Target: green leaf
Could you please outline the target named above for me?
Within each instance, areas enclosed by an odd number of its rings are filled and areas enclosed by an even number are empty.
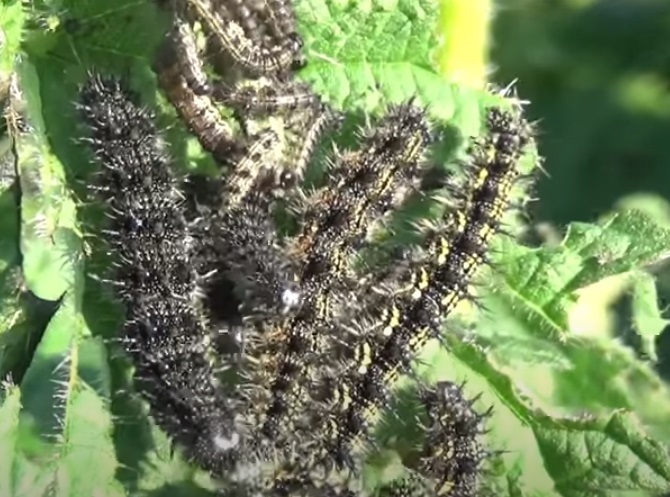
[[[15,166],[15,159],[11,149],[11,140],[7,137],[0,146],[4,147],[6,142],[7,150],[0,155],[0,231],[3,235],[0,239],[0,278],[12,266],[19,262],[19,247],[18,240],[20,215],[18,206],[19,202],[17,190],[14,186]]]
[[[22,406],[19,427],[20,437],[17,449],[33,464],[39,468],[39,479],[52,495],[66,496],[91,495],[125,495],[115,478],[117,463],[112,437],[112,418],[109,410],[111,384],[106,351],[101,341],[90,336],[73,300],[68,297],[62,303],[47,328],[21,384]],[[86,467],[96,468],[94,472],[81,471]]]
[[[14,67],[15,61],[20,49],[23,26],[25,19],[24,10],[21,0],[5,0],[0,5],[0,46],[3,48],[0,51],[0,95],[3,95],[11,73]]]
[[[509,238],[499,238],[494,245],[495,269],[490,272],[490,291],[485,292],[484,303],[496,316],[497,322],[503,315],[517,324],[506,330],[501,325],[495,332],[496,336],[504,337],[509,334],[519,337],[531,337],[547,342],[550,347],[557,347],[571,337],[569,311],[577,301],[577,291],[608,276],[619,274],[656,262],[665,254],[670,244],[670,231],[658,227],[646,216],[638,212],[629,212],[616,215],[600,226],[579,223],[571,224],[565,239],[560,246],[534,249],[524,247]]]
[[[359,111],[376,112],[389,102],[397,102],[416,96],[421,102],[430,106],[431,113],[437,118],[461,130],[465,137],[478,134],[480,109],[486,94],[446,82],[438,73],[431,60],[431,52],[437,44],[436,28],[439,15],[439,2],[432,0],[373,0],[362,2],[330,2],[323,0],[300,0],[296,6],[310,59],[309,64],[298,76],[310,83],[316,92],[337,108],[353,112]]]
[[[543,458],[560,494],[565,497],[612,497],[628,495],[630,491],[645,490],[655,495],[670,492],[670,461],[666,447],[662,444],[649,438],[640,428],[633,413],[615,412],[610,416],[596,419],[574,420],[537,419],[534,429]]]
[[[17,133],[14,138],[17,163],[21,189],[21,232],[20,245],[23,258],[23,270],[27,286],[37,296],[46,300],[58,300],[74,281],[74,257],[80,253],[78,238],[70,236],[76,225],[76,207],[67,189],[64,167],[52,153],[41,109],[40,85],[34,67],[26,59],[17,67],[17,91],[12,93],[11,107],[13,112],[25,117],[26,130]]]
[[[46,444],[40,444],[43,448],[60,444],[66,435],[65,430],[70,423],[69,418],[73,404],[72,395],[79,383],[85,382],[107,399],[110,394],[110,384],[108,366],[104,350],[98,340],[90,337],[90,333],[72,298],[70,293],[63,301],[47,327],[34,355],[31,363],[21,383],[23,408],[22,413],[22,422],[28,430],[33,432]]]
[[[563,245],[572,252],[577,253],[584,259],[584,268],[580,275],[571,282],[571,289],[576,290],[605,277],[656,263],[667,256],[670,245],[670,230],[662,228],[648,215],[634,210],[615,214],[603,222],[600,227],[581,223],[571,223]]]
[[[490,274],[491,291],[484,291],[483,302],[488,312],[479,314],[476,324],[476,336],[498,363],[498,370],[510,375],[515,383],[525,385],[534,400],[556,415],[577,414],[586,410],[603,415],[615,408],[634,409],[655,435],[670,442],[670,393],[655,371],[636,357],[632,350],[612,338],[610,332],[602,333],[594,316],[599,304],[591,298],[581,303],[587,293],[583,286],[607,277],[592,293],[597,297],[605,293],[604,283],[615,284],[620,277],[622,284],[641,282],[636,290],[635,315],[652,316],[645,326],[657,334],[664,322],[660,316],[649,276],[642,277],[638,268],[652,264],[666,255],[670,232],[655,225],[643,213],[629,212],[612,217],[599,226],[582,224],[571,225],[565,240],[560,246],[535,249],[522,247],[510,240],[499,240],[495,269]]]
[[[16,379],[22,377],[30,362],[30,357],[39,341],[48,321],[53,313],[53,304],[46,302],[40,301],[22,290],[22,275],[18,265],[6,271],[1,284],[0,303],[0,377],[4,378],[8,375]]]
[[[0,495],[7,496],[42,495],[46,487],[43,481],[40,481],[39,468],[28,460],[18,449],[20,432],[19,427],[21,403],[21,392],[17,386],[6,382],[1,386],[2,402],[0,406],[0,459],[3,463],[0,467]]]
[[[117,466],[115,450],[112,440],[113,423],[108,408],[108,402],[99,396],[97,392],[84,383],[79,383],[72,394],[63,443],[60,447],[60,453],[55,462],[44,467],[42,471],[50,477],[50,490],[60,497],[76,497],[84,495],[124,496],[127,495],[115,477]],[[90,472],[84,469],[91,468]]]
[[[13,484],[13,467],[15,462],[16,450],[16,439],[18,435],[19,414],[21,406],[21,397],[20,390],[17,386],[4,382],[1,387],[2,399],[0,406],[0,459],[3,463],[0,467],[0,495],[10,495],[14,493],[10,490]]]
[[[491,322],[482,326],[482,335],[491,332],[491,337],[518,340],[517,344],[525,342],[528,350],[550,351],[553,355],[560,354],[561,344],[576,338],[572,329],[575,325],[572,313],[576,308],[578,293],[586,286],[607,277],[621,275],[656,262],[664,257],[670,242],[670,232],[655,225],[646,215],[633,211],[614,216],[600,226],[578,223],[570,225],[567,236],[560,246],[535,249],[526,248],[509,239],[501,239],[495,248],[497,264],[491,275],[491,292],[485,292],[484,301],[497,322],[494,330]],[[494,347],[501,341],[491,340]]]
[[[634,414],[619,411],[594,418],[588,417],[565,419],[550,416],[535,406],[531,399],[518,390],[515,379],[499,370],[492,355],[472,344],[465,344],[452,336],[448,338],[451,348],[451,353],[436,349],[429,361],[430,366],[425,374],[432,379],[465,379],[467,388],[473,393],[482,392],[483,405],[493,405],[496,413],[487,426],[492,432],[488,439],[494,449],[504,448],[510,452],[500,459],[493,484],[500,488],[515,489],[509,495],[559,495],[563,497],[604,497],[629,495],[628,491],[647,491],[656,494],[670,491],[670,456],[663,444],[648,437],[637,424]]]
[[[662,314],[658,308],[658,302],[656,285],[653,277],[646,273],[640,273],[635,278],[632,289],[632,321],[633,328],[640,338],[641,342],[640,348],[645,356],[655,363],[658,359],[656,347],[656,339],[670,322],[670,320],[663,318]]]

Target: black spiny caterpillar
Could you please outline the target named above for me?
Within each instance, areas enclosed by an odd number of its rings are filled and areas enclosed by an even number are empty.
[[[382,488],[381,495],[385,497],[421,497],[427,495],[462,497],[478,495],[479,477],[484,462],[491,454],[482,444],[480,438],[484,432],[483,423],[491,415],[491,409],[481,413],[472,408],[477,399],[467,399],[462,386],[449,381],[441,381],[433,386],[422,384],[417,385],[412,394],[414,402],[419,408],[417,414],[422,432],[422,439],[402,460],[407,473]]]
[[[185,447],[195,462],[210,471],[221,471],[227,455],[239,442],[240,436],[235,425],[235,406],[217,386],[211,360],[208,356],[210,336],[207,321],[197,308],[199,277],[192,268],[189,230],[182,213],[175,179],[171,171],[165,145],[155,126],[152,113],[137,104],[138,97],[119,80],[93,74],[81,90],[80,103],[81,114],[91,131],[88,141],[96,159],[103,168],[100,188],[110,221],[106,231],[110,249],[115,253],[118,267],[116,281],[121,290],[117,293],[127,308],[121,342],[133,362],[139,389],[148,402],[155,420],[175,441]]]
[[[109,206],[109,242],[118,260],[117,284],[127,314],[121,342],[135,365],[138,385],[159,425],[184,449],[194,462],[220,480],[222,495],[267,495],[366,496],[357,478],[378,413],[388,410],[395,379],[411,371],[411,362],[429,338],[440,338],[442,322],[467,295],[471,280],[485,260],[489,242],[500,226],[518,170],[519,159],[532,134],[516,100],[507,107],[486,109],[486,135],[474,142],[462,178],[441,183],[431,194],[449,205],[440,220],[420,226],[421,249],[401,260],[389,255],[392,272],[354,265],[355,256],[371,246],[370,233],[423,183],[423,177],[434,169],[429,151],[437,136],[425,110],[413,101],[391,105],[385,114],[360,131],[358,147],[331,152],[324,183],[306,191],[298,185],[284,192],[299,229],[282,239],[277,237],[273,219],[273,198],[260,160],[213,183],[217,193],[200,216],[186,222],[177,184],[151,115],[121,81],[94,75],[81,90],[81,113],[91,129],[91,148],[103,169],[103,198]],[[483,416],[476,413],[457,385],[444,383],[422,389],[419,398],[425,409],[425,441],[414,460],[403,461],[411,475],[383,490],[393,496],[475,497],[487,452],[480,439]],[[231,351],[218,343],[221,332],[241,346],[232,361]],[[215,372],[222,365],[236,373],[234,381]]]

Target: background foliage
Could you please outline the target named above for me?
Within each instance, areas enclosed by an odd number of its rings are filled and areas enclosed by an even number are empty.
[[[606,1],[578,0],[541,1],[506,0],[497,4],[499,8],[493,27],[492,62],[496,68],[492,79],[503,82],[518,77],[520,93],[533,102],[528,114],[539,120],[542,133],[539,142],[540,154],[545,157],[548,176],[540,179],[536,195],[542,200],[535,204],[533,210],[536,222],[548,222],[557,228],[573,221],[592,221],[615,209],[634,208],[643,210],[666,227],[670,221],[670,160],[663,146],[670,133],[670,49],[666,42],[670,26],[670,3],[660,0],[643,1],[625,0]],[[660,349],[657,366],[662,375],[670,378],[670,362],[666,351],[670,351],[670,333],[661,334],[657,339]],[[660,267],[656,268],[660,293],[660,308],[665,308],[668,299],[667,272]],[[625,318],[615,325],[623,334],[628,324]]]
[[[481,406],[495,405],[489,443],[510,451],[494,461],[490,482],[497,495],[582,497],[655,496],[670,491],[670,395],[661,375],[670,347],[663,347],[667,277],[664,263],[670,248],[670,209],[667,204],[664,136],[669,129],[668,66],[670,55],[664,36],[670,30],[670,8],[665,1],[507,0],[498,4],[492,28],[492,78],[504,85],[516,77],[532,118],[540,120],[539,150],[549,177],[540,179],[532,209],[534,221],[546,223],[524,234],[525,246],[503,238],[493,246],[494,269],[486,271],[478,288],[486,312],[465,308],[448,326],[449,353],[430,345],[423,356],[425,377],[466,380],[469,393],[483,392]],[[36,132],[17,140],[18,184],[7,136],[0,151],[0,374],[12,374],[3,391],[0,415],[0,496],[74,495],[210,495],[206,479],[183,462],[152,424],[131,390],[129,367],[104,346],[118,323],[118,311],[96,281],[85,278],[84,260],[90,255],[95,213],[81,198],[81,185],[92,169],[76,138],[83,133],[72,108],[77,86],[91,66],[130,74],[148,105],[156,106],[172,140],[173,153],[184,167],[206,169],[212,165],[178,125],[155,89],[147,58],[161,35],[165,21],[146,0],[37,0],[25,2],[1,0],[0,82],[14,69],[19,73],[27,113]],[[480,90],[490,6],[487,2],[460,2],[419,0],[299,0],[298,8],[312,62],[302,76],[337,106],[353,113],[378,110],[383,103],[417,94],[432,105],[433,115],[449,123],[456,138],[478,133],[479,108],[491,98]],[[369,480],[384,479],[385,455],[370,465]],[[647,213],[622,211],[633,205]]]

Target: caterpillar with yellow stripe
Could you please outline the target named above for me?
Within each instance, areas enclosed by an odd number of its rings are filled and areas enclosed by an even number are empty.
[[[261,154],[241,170],[222,180],[218,210],[207,219],[186,223],[178,189],[150,112],[139,106],[133,93],[116,80],[93,76],[82,92],[82,113],[92,132],[92,146],[110,184],[120,185],[118,198],[106,198],[113,210],[110,235],[114,250],[122,254],[118,279],[125,285],[120,297],[128,312],[122,341],[139,372],[138,383],[160,426],[185,449],[191,460],[222,481],[222,491],[245,495],[365,496],[367,492],[353,483],[379,413],[387,409],[397,378],[410,372],[411,364],[428,340],[441,338],[443,322],[465,298],[479,269],[486,264],[490,242],[501,228],[519,172],[519,162],[532,138],[532,128],[523,117],[521,103],[509,98],[508,106],[485,109],[483,136],[473,142],[462,179],[438,184],[432,195],[446,205],[441,219],[419,225],[420,250],[388,259],[394,270],[354,266],[355,256],[372,244],[370,234],[417,190],[434,167],[429,153],[438,136],[426,110],[416,100],[390,105],[384,114],[359,130],[357,147],[331,150],[324,182],[308,190],[298,185],[287,191],[288,208],[297,220],[297,230],[278,238],[261,176],[254,174],[253,161],[265,162]],[[476,497],[481,466],[490,453],[480,447],[480,415],[471,410],[460,388],[441,383],[420,396],[427,415],[426,440],[418,462],[406,464],[412,476],[386,489],[393,497]],[[216,253],[212,261],[228,263],[228,269],[215,268],[233,290],[240,303],[240,328],[247,339],[236,365],[237,383],[221,381],[210,361],[213,316],[219,303],[204,281],[200,268],[208,250]],[[458,443],[458,450],[448,450],[451,443]]]
[[[402,373],[407,372],[411,361],[431,338],[440,338],[443,322],[463,299],[469,298],[469,287],[476,273],[487,261],[488,244],[499,230],[510,200],[511,189],[520,173],[518,167],[522,155],[531,138],[531,128],[522,117],[520,104],[507,109],[493,107],[486,112],[487,133],[483,139],[473,144],[465,181],[459,185],[459,197],[439,222],[422,224],[423,250],[400,270],[393,274],[394,281],[381,282],[374,291],[377,295],[372,305],[365,305],[340,326],[353,330],[354,339],[343,347],[351,359],[346,375],[338,371],[336,383],[327,376],[323,379],[321,396],[330,400],[326,411],[334,418],[326,437],[325,457],[334,457],[340,466],[351,466],[351,455],[358,445],[365,445],[366,430],[374,421],[380,407],[385,407],[389,398],[389,390]],[[342,347],[336,337],[334,347]]]

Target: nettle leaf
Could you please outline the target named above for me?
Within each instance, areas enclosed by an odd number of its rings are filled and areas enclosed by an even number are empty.
[[[6,153],[0,157],[0,232],[4,234],[0,240],[0,278],[8,271],[19,262],[19,214],[17,188],[15,188],[14,167],[14,156],[8,143]],[[8,177],[6,181],[2,178],[5,173]]]
[[[10,377],[15,381],[20,381],[30,362],[30,357],[39,341],[46,326],[54,311],[54,304],[36,298],[31,294],[24,291],[21,269],[18,264],[5,271],[0,282],[0,378]]]
[[[561,246],[536,249],[523,247],[510,240],[500,240],[496,267],[490,274],[491,291],[484,292],[483,302],[489,312],[483,313],[476,332],[491,353],[513,370],[518,381],[528,383],[535,379],[536,390],[543,393],[543,400],[554,404],[555,408],[568,407],[575,409],[612,408],[642,408],[644,398],[653,398],[663,402],[669,401],[668,392],[656,374],[631,351],[612,338],[582,331],[594,326],[591,322],[580,323],[581,312],[577,305],[579,291],[584,287],[606,277],[622,276],[640,282],[638,268],[654,263],[664,256],[670,241],[670,232],[655,225],[641,212],[630,212],[614,216],[600,225],[572,224]],[[637,290],[637,310],[644,304],[645,309],[653,309],[655,334],[660,328],[655,292],[649,292],[649,281],[643,291]],[[661,425],[657,409],[643,416],[647,421]],[[526,359],[534,349],[552,364]],[[513,348],[527,350],[527,354],[509,354]]]
[[[310,63],[299,75],[336,108],[357,111],[375,112],[388,102],[398,102],[412,97],[429,106],[433,115],[462,130],[465,136],[478,134],[479,118],[481,101],[487,98],[485,92],[447,83],[437,72],[432,61],[433,51],[437,45],[436,33],[440,4],[433,0],[407,1],[331,2],[320,0],[299,0],[296,5],[304,35]]]
[[[7,87],[10,75],[14,67],[15,61],[20,49],[22,32],[25,20],[24,10],[21,0],[10,0],[4,1],[0,4],[0,44],[3,48],[0,51],[0,95],[4,95]]]
[[[21,225],[20,246],[23,259],[23,271],[27,286],[37,296],[46,300],[57,300],[74,281],[74,264],[70,256],[78,252],[78,239],[70,235],[76,227],[76,208],[68,192],[63,165],[52,153],[42,113],[40,81],[33,65],[25,59],[17,67],[17,91],[12,93],[10,104],[12,112],[25,117],[25,130],[14,135],[17,170],[20,178],[21,196]]]
[[[635,451],[633,438],[613,441],[607,429],[622,414],[611,414],[614,409],[629,409],[643,420],[649,432],[663,440],[670,441],[670,394],[654,370],[636,357],[636,353],[609,335],[589,332],[593,322],[580,323],[577,303],[584,286],[617,277],[633,288],[635,316],[649,317],[645,325],[654,337],[665,323],[659,313],[652,278],[639,270],[664,258],[670,245],[670,232],[654,224],[641,212],[628,212],[611,217],[600,225],[575,224],[570,226],[565,239],[560,245],[534,249],[523,247],[508,239],[498,239],[494,269],[483,276],[487,283],[481,292],[485,310],[474,323],[474,337],[485,349],[454,341],[451,350],[467,367],[491,381],[490,386],[526,428],[532,428],[537,446],[545,453],[560,453],[568,467],[579,467],[580,477],[571,472],[569,484],[563,467],[554,467],[560,458],[543,455],[544,470],[554,479],[555,491],[564,496],[591,495],[617,495],[617,491],[667,489],[667,453],[658,442],[652,459]],[[588,441],[599,440],[604,452],[615,449],[628,455],[614,466],[601,468],[589,453],[557,447],[561,439],[575,445],[581,439]],[[516,438],[525,430],[506,427],[503,432],[515,434],[515,440],[506,440],[503,446],[513,453],[533,454],[526,449],[519,449]],[[560,418],[586,413],[598,415],[598,421],[563,422]],[[634,471],[641,464],[654,476],[639,478]],[[520,385],[524,387],[525,402],[516,404]],[[547,414],[540,415],[524,406],[541,406]],[[496,415],[493,420],[493,431],[503,417]],[[446,360],[434,366],[442,372]],[[557,417],[554,426],[549,422],[551,414]],[[622,450],[617,444],[630,444]]]
[[[657,288],[653,277],[647,273],[641,273],[636,275],[632,285],[632,323],[634,330],[640,338],[641,343],[640,346],[642,352],[645,357],[655,363],[658,359],[656,347],[656,339],[670,322],[669,320],[664,318],[658,307]]]
[[[21,393],[19,387],[6,381],[0,388],[1,401],[0,406],[0,453],[3,463],[0,467],[0,494],[9,496],[28,495],[39,495],[45,489],[44,485],[39,486],[39,469],[27,460],[25,456],[18,450],[19,425],[21,404]]]
[[[25,424],[34,427],[35,433],[48,445],[57,445],[62,438],[64,428],[68,423],[68,416],[70,404],[70,396],[77,381],[78,356],[78,346],[83,337],[79,336],[82,330],[70,301],[64,301],[51,320],[33,356],[32,361],[21,383],[22,392],[23,416]]]
[[[106,350],[99,339],[91,337],[76,308],[75,302],[68,297],[63,302],[49,324],[21,384],[21,410],[18,428],[17,450],[36,470],[40,487],[54,495],[125,495],[115,478],[117,463],[112,437],[112,419],[109,409],[111,389]],[[96,469],[90,472],[81,470],[88,467]],[[24,495],[19,492],[6,495]]]
[[[382,89],[401,98],[406,94],[408,85],[414,91],[422,87],[447,87],[439,83],[431,66],[429,51],[433,42],[439,4],[433,1],[405,2],[326,2],[322,0],[299,1],[297,8],[302,23],[305,27],[305,43],[313,60],[301,75],[312,83],[317,92],[331,96],[335,106],[348,109],[351,104],[365,99],[380,98]]]
[[[518,324],[507,330],[500,328],[495,334],[502,336],[530,337],[559,345],[570,339],[569,311],[577,300],[577,291],[603,278],[628,272],[660,260],[670,246],[670,231],[660,228],[640,212],[628,212],[616,215],[601,225],[590,225],[579,223],[571,224],[564,241],[558,246],[535,249],[522,246],[508,238],[499,238],[493,248],[495,259],[495,267],[490,274],[490,290],[484,294],[485,304],[494,310],[493,314],[505,315]]]
[[[533,427],[540,449],[559,492],[566,497],[606,496],[629,495],[630,491],[646,491],[656,495],[670,491],[670,460],[665,446],[659,442],[651,439],[640,429],[638,421],[632,413],[616,412],[607,417],[582,420],[541,420]]]
[[[430,365],[422,374],[434,379],[453,378],[466,380],[466,390],[482,393],[480,404],[484,408],[493,405],[495,414],[486,426],[492,431],[487,439],[494,450],[504,447],[508,452],[499,457],[493,467],[493,477],[489,484],[503,495],[559,495],[563,497],[612,496],[632,495],[632,492],[649,492],[643,495],[656,495],[670,491],[670,459],[665,445],[648,437],[641,428],[634,413],[617,411],[594,417],[588,416],[565,418],[551,416],[534,406],[532,399],[518,389],[519,381],[507,372],[501,372],[493,354],[471,343],[464,343],[451,335],[449,339],[450,353],[435,347],[425,353]]]

